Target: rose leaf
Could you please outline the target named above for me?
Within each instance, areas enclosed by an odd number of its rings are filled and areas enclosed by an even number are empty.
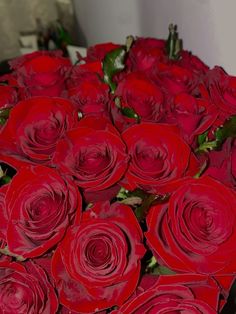
[[[9,117],[10,111],[12,108],[10,107],[11,108],[7,107],[9,108],[4,108],[0,109],[0,125],[4,125],[5,123]]]
[[[116,84],[113,80],[113,76],[124,69],[126,67],[125,66],[124,62],[127,51],[125,46],[120,46],[122,47],[117,48],[106,54],[102,64],[102,68],[104,73],[104,79],[105,83],[109,85],[111,90],[111,93],[114,93],[116,88]]]

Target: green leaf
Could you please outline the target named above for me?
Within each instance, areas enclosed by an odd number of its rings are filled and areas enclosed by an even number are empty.
[[[131,35],[130,35],[126,37],[126,50],[128,53],[134,41],[134,37]]]
[[[1,164],[0,162],[0,186],[2,186],[9,183],[14,175],[16,174],[16,169],[15,169],[9,165],[2,162]]]
[[[7,120],[9,117],[10,112],[12,108],[13,107],[7,107],[9,108],[4,108],[0,109],[0,125],[4,125]]]
[[[23,257],[23,256],[15,254],[9,251],[9,250],[8,246],[3,247],[5,248],[0,248],[0,254],[6,255],[12,257],[14,257],[16,260],[21,262],[26,260],[27,259]]]
[[[230,137],[235,138],[236,136],[236,115],[233,116],[231,116],[228,120],[227,119],[223,126],[217,129],[215,133],[216,140],[218,141],[219,145],[221,145],[226,139]]]
[[[120,111],[123,115],[129,118],[132,118],[137,120],[137,122],[140,122],[140,117],[135,111],[135,110],[129,107],[122,107],[122,105],[120,97],[115,97],[114,101],[116,106]]]
[[[119,72],[121,72],[125,67],[125,63],[124,65],[125,57],[127,52],[125,46],[123,46],[118,48],[111,51],[112,52],[107,53],[103,61],[102,66],[104,74],[104,82],[108,84],[110,86],[111,92],[112,93],[114,93],[116,88],[116,84],[113,80],[113,76]]]
[[[157,275],[167,275],[174,274],[176,273],[167,267],[162,265],[160,265],[158,264],[156,259],[153,255],[152,258],[149,260],[145,270],[146,272],[147,273]]]
[[[199,135],[198,138],[198,145],[202,145],[206,140],[207,142],[207,137],[208,131],[204,132],[204,133]]]
[[[206,132],[201,135],[198,136],[198,139],[199,147],[194,151],[199,152],[206,152],[209,150],[214,150],[221,149],[221,147],[224,142],[227,138],[236,138],[236,115],[232,115],[228,120],[226,120],[224,124],[215,131],[214,135],[215,139],[211,141],[208,141],[208,139],[206,135]]]
[[[93,203],[88,203],[85,209],[85,211],[88,210],[93,207]]]
[[[138,220],[141,221],[145,218],[151,206],[157,204],[161,204],[165,202],[169,199],[170,195],[169,194],[161,195],[157,195],[145,193],[145,194],[143,197],[143,201],[141,205],[135,210],[135,214]]]
[[[141,220],[145,219],[146,216],[150,207],[155,200],[156,200],[158,196],[150,194],[144,198],[142,204],[135,210],[135,214],[137,218],[137,219],[141,221]]]
[[[8,82],[6,81],[1,81],[0,86],[8,86]]]
[[[7,184],[11,181],[11,177],[6,175],[7,176],[2,177],[0,180],[0,186]]]
[[[6,174],[7,171],[4,171],[1,166],[0,164],[0,186],[1,186],[10,182],[11,181],[11,177],[7,175]]]
[[[117,199],[119,200],[123,200],[129,197],[130,191],[129,191],[126,189],[122,187],[121,188],[116,196]]]
[[[150,260],[149,260],[147,265],[147,269],[154,269],[152,268],[157,267],[157,262],[155,257],[153,255]]]
[[[5,124],[7,120],[3,118],[0,117],[0,125],[4,125]]]
[[[132,108],[128,107],[121,107],[120,109],[122,114],[127,117],[130,118],[137,119],[135,120],[140,121],[140,117],[139,116]]]
[[[217,148],[218,146],[218,144],[216,140],[208,142],[206,142],[202,143],[195,151],[196,152],[208,152],[208,150],[213,150]]]
[[[175,272],[165,266],[159,265],[153,270],[152,274],[165,275],[171,275],[175,274]]]
[[[166,48],[168,56],[170,60],[175,60],[179,59],[180,55],[181,50],[182,52],[183,44],[182,39],[179,39],[177,29],[177,25],[170,24],[169,27],[169,35],[166,44]]]
[[[202,165],[199,171],[197,171],[199,172],[194,175],[194,178],[198,179],[203,173],[206,169],[208,163],[207,162],[206,160]]]

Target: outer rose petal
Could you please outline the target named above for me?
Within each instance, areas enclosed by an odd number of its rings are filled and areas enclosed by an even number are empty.
[[[53,257],[52,266],[52,273],[59,291],[60,300],[63,305],[74,311],[84,313],[88,313],[108,308],[117,305],[121,305],[132,293],[138,284],[140,269],[140,260],[145,251],[142,242],[142,233],[139,225],[132,211],[128,206],[114,203],[110,206],[108,202],[94,204],[93,207],[84,213],[80,226],[74,226],[69,229],[64,239],[57,249]],[[107,266],[102,268],[103,258]],[[104,249],[103,254],[98,253]],[[105,242],[108,246],[104,246]]]
[[[1,108],[11,107],[15,105],[17,101],[17,93],[15,89],[13,87],[9,86],[0,85],[0,108],[3,109]]]
[[[196,139],[197,135],[201,134],[208,130],[213,125],[217,118],[219,113],[215,105],[205,100],[196,98],[188,94],[184,93],[179,93],[181,94],[176,95],[171,106],[171,110],[170,115],[166,116],[164,120],[170,123],[177,124],[181,131],[183,139],[184,139],[190,144],[196,144],[192,141]]]
[[[36,166],[38,167],[21,168],[11,181],[5,199],[6,208],[5,209],[8,222],[6,228],[6,239],[9,250],[13,253],[28,258],[39,256],[43,254],[61,240],[69,224],[74,218],[77,224],[80,220],[82,202],[81,197],[76,187],[71,181],[65,180],[54,170],[43,166]]]
[[[85,58],[86,62],[102,61],[104,59],[105,55],[111,51],[120,47],[121,45],[108,42],[109,43],[104,43],[95,45],[87,48],[87,57]]]
[[[164,113],[164,98],[161,89],[157,86],[142,73],[138,72],[132,72],[127,75],[123,80],[119,82],[115,94],[116,96],[120,97],[122,103],[122,107],[127,107],[132,109],[136,112],[143,122],[158,122],[162,120]],[[128,127],[131,125],[136,124],[136,119],[127,119],[112,102],[111,111],[115,125],[120,131],[124,131]]]
[[[210,151],[208,155],[209,159],[208,167],[207,168],[204,174],[212,177],[223,183],[228,186],[234,188],[236,187],[236,141],[230,138],[225,141],[225,142],[222,146],[221,150],[217,151]]]
[[[126,171],[128,162],[128,157],[126,151],[126,147],[118,132],[107,119],[103,118],[89,117],[89,116],[80,120],[79,127],[68,132],[67,133],[64,139],[60,140],[57,145],[56,152],[53,159],[53,163],[58,167],[61,172],[73,177],[77,185],[89,192],[100,191],[110,188],[120,180]]]
[[[198,314],[214,314],[218,313],[219,288],[215,282],[206,276],[193,275],[160,276],[156,283],[152,287],[140,294],[136,297],[129,300],[117,310],[111,312],[115,314],[155,313],[182,312]],[[205,300],[207,296],[209,299]]]
[[[2,130],[0,140],[0,154],[9,158],[11,163],[18,168],[23,164],[31,163],[40,164],[50,164],[52,156],[55,150],[56,142],[62,137],[66,131],[75,127],[78,120],[77,113],[71,102],[61,98],[35,97],[18,103],[11,111],[10,116],[6,124]]]
[[[217,66],[212,69],[213,70],[208,71],[205,77],[204,84],[201,84],[200,88],[200,92],[202,96],[207,98],[211,100],[218,108],[221,112],[222,116],[225,118],[236,114],[236,77],[228,75],[221,67]]]
[[[201,314],[216,314],[217,312],[205,302],[201,300],[195,299],[192,293],[191,289],[184,285],[174,284],[168,285],[160,285],[155,287],[155,289],[150,289],[123,305],[119,310],[112,312],[118,314],[118,313],[123,314],[148,313],[153,311],[153,313],[181,312]]]
[[[169,267],[174,270],[184,272],[195,272],[205,274],[218,274],[224,275],[235,274],[236,248],[231,244],[235,242],[236,236],[235,224],[236,218],[236,193],[219,182],[212,179],[206,176],[199,179],[190,179],[174,192],[171,196],[168,203],[161,205],[156,205],[152,207],[147,216],[147,220],[148,230],[146,234],[149,245],[159,260],[165,263]]]
[[[38,51],[30,54],[25,55],[15,59],[10,62],[11,67],[16,70],[15,74],[16,74],[18,86],[20,87],[20,91],[21,99],[25,99],[34,96],[42,96],[59,97],[63,95],[65,87],[65,79],[71,67],[71,64],[69,59],[61,57],[61,52]]]
[[[56,294],[52,286],[49,282],[45,273],[39,266],[30,261],[25,263],[20,264],[15,262],[11,263],[7,261],[5,262],[0,262],[0,306],[1,312],[8,314],[17,313],[32,313],[46,314],[50,313],[54,314],[57,312],[58,302]]]
[[[137,38],[133,45],[132,46],[129,52],[127,63],[128,67],[129,67],[134,71],[145,71],[147,72],[160,61],[164,62],[168,62],[168,59],[165,50],[166,41],[153,38]]]
[[[184,181],[186,176],[192,176],[198,172],[198,163],[190,148],[178,134],[178,130],[173,126],[165,124],[141,123],[141,124],[133,126],[126,130],[122,135],[123,138],[128,148],[128,151],[131,158],[128,170],[122,183],[123,186],[132,190],[138,187],[148,191],[151,193],[168,193],[173,191]]]

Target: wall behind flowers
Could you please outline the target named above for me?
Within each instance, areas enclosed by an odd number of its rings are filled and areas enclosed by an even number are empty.
[[[235,28],[235,22],[236,0],[230,0],[225,1],[219,0],[126,0],[74,0],[74,3],[79,23],[89,45],[94,44],[98,42],[111,41],[123,42],[126,35],[131,34],[142,36],[147,36],[166,37],[168,32],[168,24],[171,22],[177,23],[179,28],[179,32],[184,41],[185,48],[191,50],[211,66],[217,64],[222,65],[230,74],[236,74],[236,66],[235,57],[236,53]]]
[[[1,0],[0,3],[0,60],[13,58],[20,54],[20,47],[18,42],[19,38],[19,31],[31,31],[36,29],[36,18],[39,17],[46,23],[53,20],[57,18],[57,13],[55,5],[55,0]]]
[[[37,28],[36,18],[40,18],[42,24],[44,28],[48,26],[51,23],[59,19],[70,34],[74,44],[78,44],[78,40],[83,38],[76,23],[71,0],[0,0],[0,61],[13,58],[20,54],[19,36],[20,32],[35,32]]]

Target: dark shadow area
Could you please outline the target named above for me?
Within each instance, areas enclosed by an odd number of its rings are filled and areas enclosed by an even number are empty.
[[[236,280],[235,280],[230,291],[230,292],[227,303],[226,304],[221,312],[221,314],[235,314],[236,312]]]

